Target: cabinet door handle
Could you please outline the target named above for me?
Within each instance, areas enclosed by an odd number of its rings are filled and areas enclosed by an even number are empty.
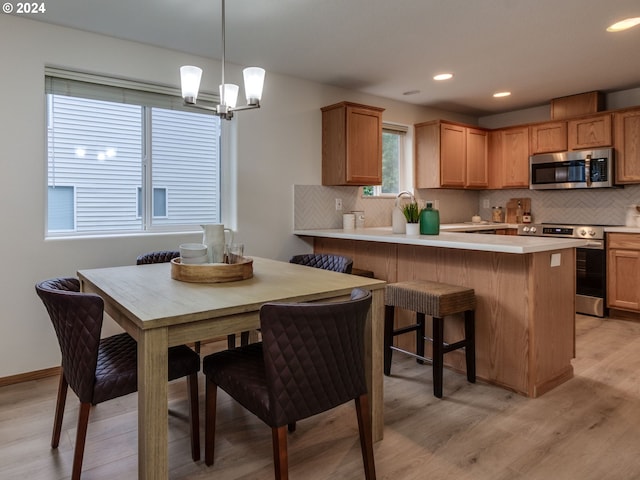
[[[590,154],[586,156],[585,163],[585,174],[587,187],[589,187],[592,185],[591,174],[590,172],[591,168],[590,161],[591,163],[591,156]]]

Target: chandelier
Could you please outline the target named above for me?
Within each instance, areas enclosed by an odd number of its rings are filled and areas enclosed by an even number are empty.
[[[225,84],[225,0],[222,0],[222,79],[219,87],[221,104],[213,107],[196,104],[202,73],[202,69],[196,66],[184,66],[180,68],[182,96],[185,105],[195,108],[210,111],[224,119],[231,120],[235,111],[259,108],[262,94],[265,73],[264,69],[257,67],[248,67],[243,70],[244,84],[247,105],[241,106],[236,106],[239,88],[238,84]]]

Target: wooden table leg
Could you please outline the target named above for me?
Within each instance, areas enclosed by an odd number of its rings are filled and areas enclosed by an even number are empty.
[[[168,478],[168,402],[168,332],[166,327],[141,331],[139,335],[138,348],[138,480],[159,480]]]
[[[379,441],[383,439],[384,427],[383,406],[383,348],[384,326],[384,289],[372,290],[372,305],[367,321],[367,326],[365,330],[365,364],[371,414],[371,421],[373,441]]]

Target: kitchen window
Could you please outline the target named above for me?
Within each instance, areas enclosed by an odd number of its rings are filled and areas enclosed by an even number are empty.
[[[202,223],[220,223],[220,119],[212,114],[190,111],[182,105],[182,99],[177,89],[48,68],[46,79],[48,172],[47,179],[47,236],[116,234],[137,232],[190,230]]]
[[[410,182],[406,173],[407,165],[405,150],[406,136],[408,129],[407,127],[400,125],[384,123],[382,135],[382,185],[370,186],[363,187],[363,196],[395,196],[400,192],[411,188]]]

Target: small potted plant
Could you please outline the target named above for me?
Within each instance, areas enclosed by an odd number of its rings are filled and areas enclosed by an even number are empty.
[[[406,235],[419,235],[419,224],[420,210],[416,201],[403,205],[403,213],[407,221],[406,230]]]

